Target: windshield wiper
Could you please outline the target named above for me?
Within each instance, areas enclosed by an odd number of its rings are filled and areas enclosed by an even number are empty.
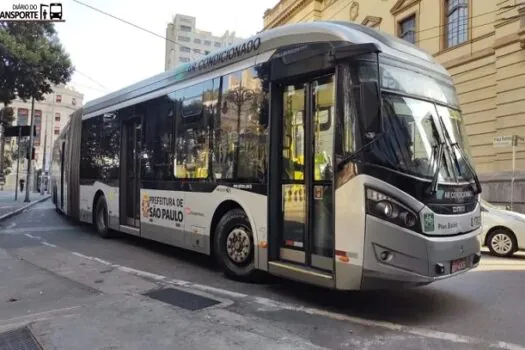
[[[461,155],[463,161],[467,166],[476,185],[476,189],[474,190],[475,194],[481,193],[481,185],[475,171],[468,160],[467,155],[457,141],[453,142],[447,129],[443,121],[441,116],[438,116],[438,118],[446,136],[450,143],[451,151],[459,168],[459,162],[455,153],[454,148],[458,149]]]
[[[432,195],[436,193],[438,188],[438,179],[443,157],[445,143],[444,142],[440,142],[437,146],[437,157],[436,166],[430,188],[430,195]]]

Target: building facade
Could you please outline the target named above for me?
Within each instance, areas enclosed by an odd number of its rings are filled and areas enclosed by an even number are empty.
[[[492,142],[496,136],[525,136],[525,0],[500,0],[496,1],[470,0],[282,0],[274,7],[264,13],[264,30],[290,23],[324,20],[339,20],[356,22],[395,35],[408,41],[427,51],[450,72],[455,82],[469,138],[470,150],[477,170],[483,183],[484,197],[496,203],[507,204],[510,200],[510,186],[512,174],[512,147],[495,147]],[[515,209],[525,212],[525,142],[521,142],[516,148],[514,197]]]
[[[196,26],[196,17],[177,14],[173,17],[173,22],[168,24],[166,31],[166,42],[165,69],[168,70],[180,64],[191,61],[218,49],[234,44],[243,40],[235,36],[235,32],[226,31],[222,36],[215,36],[210,32],[199,30]]]
[[[36,135],[33,140],[35,151],[35,155],[32,168],[37,171],[45,168],[48,172],[53,144],[67,122],[71,113],[83,105],[83,94],[68,86],[60,85],[53,88],[54,92],[45,96],[45,100],[38,102],[35,101],[35,129]],[[13,108],[15,118],[13,125],[31,125],[31,100],[25,101],[17,99],[9,106]],[[17,162],[13,160],[10,173],[6,178],[4,189],[13,189],[16,182]],[[26,179],[28,161],[22,151],[19,163],[19,179]],[[12,138],[8,141],[6,140],[6,152],[17,153],[17,138]]]

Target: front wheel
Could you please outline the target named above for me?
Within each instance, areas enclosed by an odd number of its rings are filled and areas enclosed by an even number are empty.
[[[97,231],[100,236],[104,238],[112,238],[112,233],[109,227],[109,217],[107,205],[106,201],[104,196],[100,196],[97,201],[95,208],[94,217],[94,224]]]
[[[240,209],[233,209],[226,213],[221,219],[215,230],[214,249],[218,261],[227,276],[236,279],[249,280],[254,277],[255,273],[254,256],[254,241],[250,223],[244,211]]]
[[[499,257],[509,257],[513,255],[516,250],[517,246],[517,242],[515,237],[513,233],[508,229],[498,228],[491,233],[488,239],[488,247],[491,253],[492,254]]]

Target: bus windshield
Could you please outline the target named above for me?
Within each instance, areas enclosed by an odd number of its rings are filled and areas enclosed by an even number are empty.
[[[473,175],[466,164],[469,160],[464,158],[458,147],[464,148],[465,144],[463,126],[458,112],[423,100],[397,95],[393,93],[382,93],[385,133],[369,146],[365,156],[367,162],[390,168],[394,170],[429,179],[433,177],[437,164],[440,163],[439,180],[448,182],[471,179]],[[443,133],[444,137],[450,136],[443,148],[442,159],[438,162],[437,157],[442,138],[440,135],[441,123],[438,118],[442,118],[447,131]],[[457,147],[450,146],[457,143]]]

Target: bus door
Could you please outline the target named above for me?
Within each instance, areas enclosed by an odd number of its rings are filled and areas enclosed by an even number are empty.
[[[142,129],[141,118],[134,118],[123,122],[122,155],[120,201],[120,212],[121,224],[136,227],[140,227],[140,148],[142,136]]]
[[[335,101],[334,74],[328,74],[317,78],[280,84],[272,84],[272,99],[278,99],[279,103],[273,103],[272,118],[272,137],[279,145],[277,150],[273,149],[270,162],[271,172],[281,174],[272,178],[270,186],[270,210],[276,210],[274,215],[270,212],[269,253],[269,271],[276,274],[318,284],[333,285],[332,274],[334,270],[333,179],[334,111]]]

